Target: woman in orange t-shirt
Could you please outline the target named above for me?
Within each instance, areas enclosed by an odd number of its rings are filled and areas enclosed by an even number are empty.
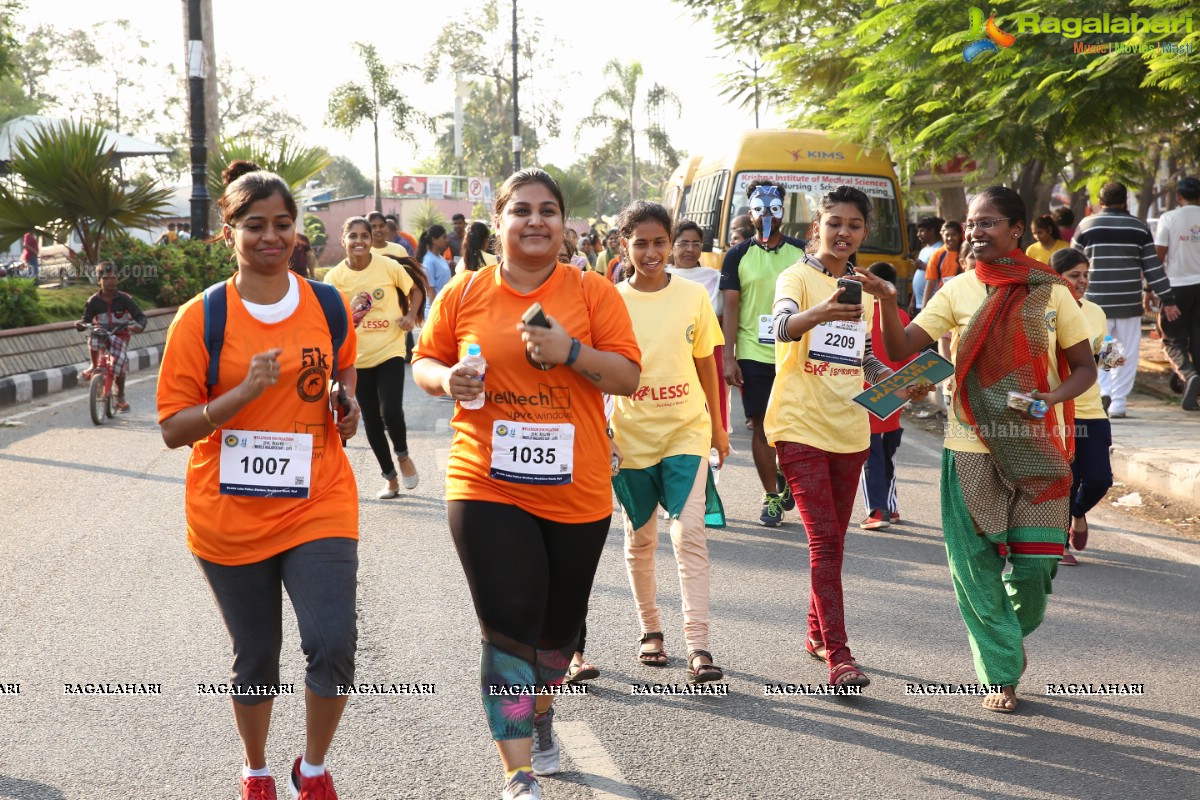
[[[455,433],[447,465],[448,524],[468,581],[483,635],[481,680],[484,708],[506,772],[505,799],[532,796],[538,775],[559,770],[559,752],[551,728],[550,695],[535,698],[530,693],[562,682],[577,642],[597,564],[609,529],[612,508],[610,450],[602,394],[627,395],[638,389],[641,356],[627,311],[614,286],[601,275],[556,262],[564,230],[562,194],[554,180],[541,169],[516,172],[499,188],[495,208],[504,257],[500,263],[457,275],[436,298],[414,355],[413,375],[417,385],[434,396],[449,395],[460,402],[451,423]],[[479,345],[488,364],[484,376],[460,360],[471,344]],[[535,302],[544,309],[546,327],[520,321]],[[478,410],[463,406],[482,396],[484,401]]]
[[[343,301],[344,342],[334,358],[332,333],[317,292],[340,301],[331,287],[313,286],[289,270],[298,209],[284,181],[246,161],[236,161],[225,170],[226,191],[219,202],[224,221],[223,239],[236,252],[238,272],[216,291],[225,293],[226,317],[216,384],[208,386],[210,355],[205,339],[206,318],[219,300],[196,297],[180,308],[169,330],[156,394],[162,436],[169,448],[192,444],[186,482],[187,543],[210,587],[233,643],[234,660],[229,690],[245,756],[242,778],[242,797],[275,798],[275,784],[264,758],[273,697],[289,690],[280,684],[281,587],[286,587],[298,617],[302,647],[307,657],[306,685],[307,739],[303,756],[295,760],[290,777],[292,796],[336,798],[324,760],[346,702],[344,687],[354,681],[358,512],[357,486],[341,442],[355,433],[360,413],[354,398],[356,337]],[[348,395],[342,419],[334,423],[328,380],[337,379]]]

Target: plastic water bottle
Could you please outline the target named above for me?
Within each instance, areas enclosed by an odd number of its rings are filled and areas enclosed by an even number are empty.
[[[461,363],[476,370],[480,375],[475,379],[484,382],[487,363],[481,353],[481,347],[477,344],[469,344],[467,351],[467,355],[462,359]],[[481,393],[478,397],[472,400],[458,401],[461,408],[468,410],[477,410],[483,407],[485,400],[485,395]]]
[[[719,482],[721,466],[720,456],[716,448],[710,448],[709,460],[714,480],[714,485],[718,484]]]

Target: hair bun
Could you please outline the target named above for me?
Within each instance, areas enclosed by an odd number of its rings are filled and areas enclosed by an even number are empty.
[[[228,186],[244,175],[253,172],[260,171],[261,167],[255,163],[247,160],[235,160],[228,165],[222,173],[222,179],[225,186]]]

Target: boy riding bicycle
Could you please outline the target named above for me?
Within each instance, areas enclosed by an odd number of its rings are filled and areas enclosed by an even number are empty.
[[[131,295],[117,290],[117,268],[111,262],[104,262],[97,267],[97,276],[101,289],[89,298],[85,307],[83,318],[75,323],[76,329],[83,330],[92,323],[114,333],[106,337],[94,331],[88,339],[92,366],[81,373],[81,378],[86,381],[101,370],[100,360],[105,348],[109,349],[112,355],[116,389],[116,409],[118,413],[128,413],[131,409],[125,398],[125,384],[128,361],[128,344],[132,333],[143,331],[147,324],[147,319]]]

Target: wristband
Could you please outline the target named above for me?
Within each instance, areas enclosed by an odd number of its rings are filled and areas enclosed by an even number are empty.
[[[207,402],[202,408],[202,416],[207,423],[215,430],[219,427],[211,417],[208,408]]]
[[[564,365],[569,367],[574,364],[581,352],[582,344],[578,338],[572,338],[571,347],[567,358],[564,363]]]

